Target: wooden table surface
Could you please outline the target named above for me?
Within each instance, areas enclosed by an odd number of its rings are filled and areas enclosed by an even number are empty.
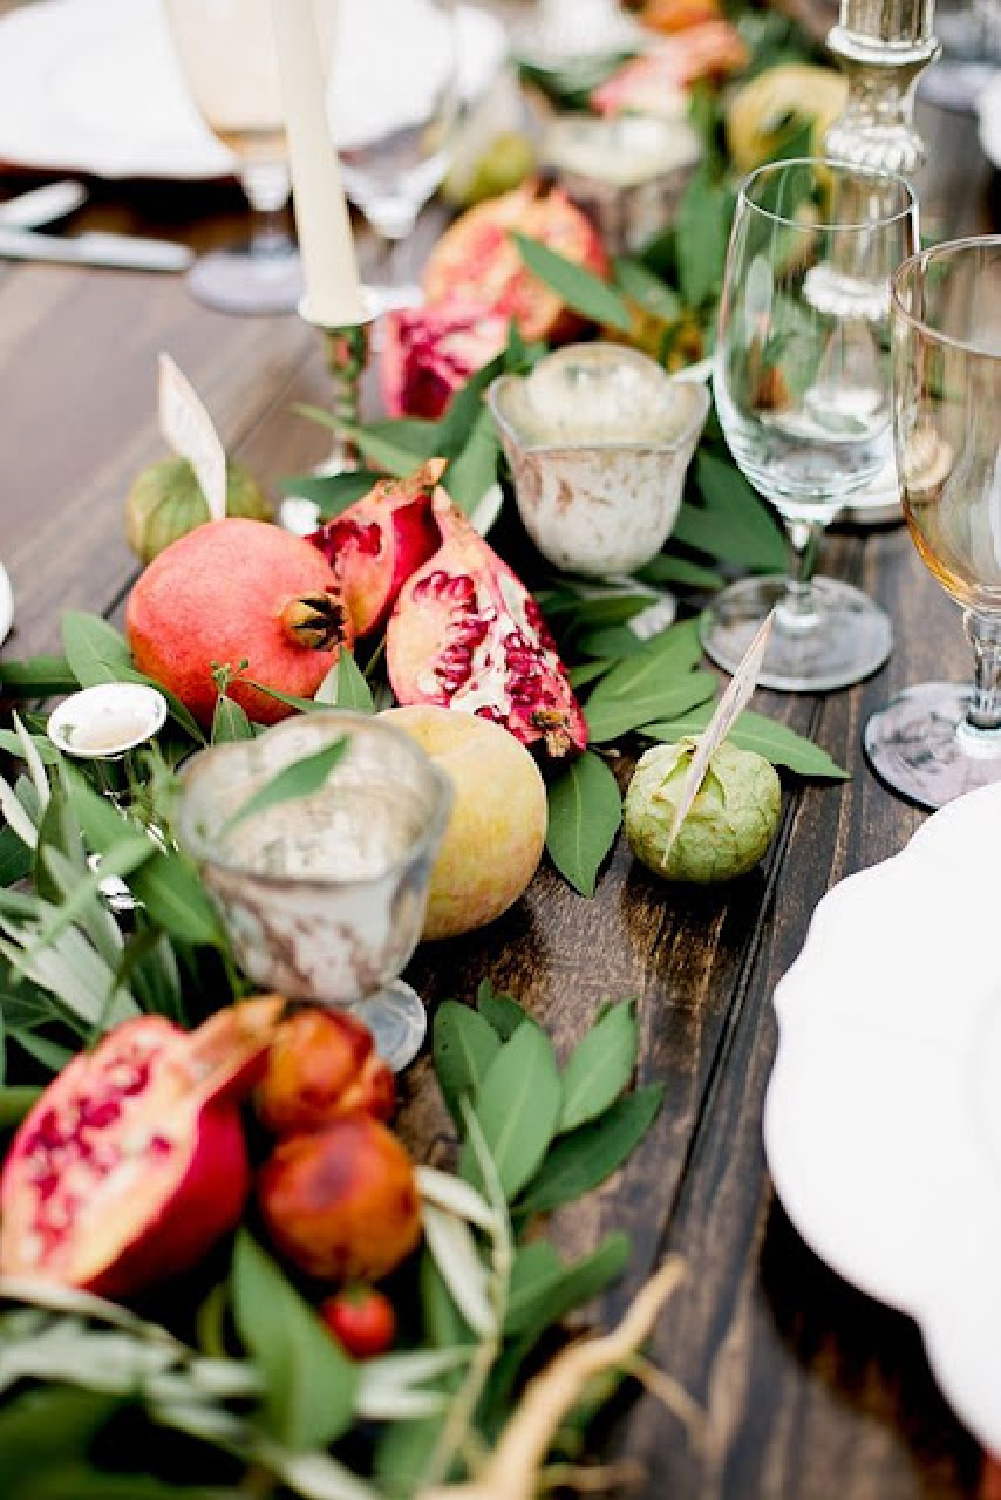
[[[924,571],[902,526],[878,531],[832,533],[822,546],[821,569],[862,585],[892,613],[896,644],[888,665],[863,686],[817,698],[761,694],[758,707],[812,735],[853,773],[844,786],[787,784],[782,829],[763,867],[730,889],[691,893],[657,884],[617,845],[592,902],[581,899],[546,867],[514,910],[482,934],[419,951],[411,975],[430,1003],[448,995],[469,998],[482,975],[519,997],[567,1049],[605,997],[638,996],[642,1033],[641,1081],[666,1081],[664,1112],[626,1172],[557,1224],[564,1246],[584,1251],[611,1228],[627,1228],[635,1241],[630,1275],[600,1311],[607,1320],[666,1252],[679,1252],[689,1264],[686,1282],[660,1320],[651,1353],[706,1410],[705,1431],[693,1435],[649,1396],[624,1404],[601,1430],[604,1451],[641,1462],[647,1474],[636,1491],[652,1500],[715,1496],[894,1500],[978,1493],[981,1455],[936,1392],[914,1325],[843,1284],[801,1242],[772,1193],[761,1144],[762,1103],[775,1049],[773,987],[800,950],[815,904],[836,881],[900,850],[924,816],[884,791],[864,765],[859,734],[868,713],[905,685],[930,677],[967,678],[970,666],[957,611]],[[122,502],[134,473],[163,450],[155,425],[155,355],[171,352],[205,398],[231,451],[270,484],[319,460],[327,445],[322,431],[292,412],[294,402],[325,403],[328,388],[317,338],[294,317],[239,318],[212,313],[192,301],[177,277],[0,264],[0,555],[12,575],[17,620],[3,658],[58,648],[60,609],[73,606],[115,616],[137,570],[123,537]],[[92,202],[71,227],[118,227],[182,237],[197,247],[230,238],[245,225],[240,196],[232,185],[94,184]],[[968,119],[928,115],[923,120],[934,147],[924,195],[942,229],[990,227],[991,183]],[[419,1061],[403,1079],[402,1132],[434,1152],[445,1144],[427,1061]],[[30,185],[30,177],[0,175],[0,197]]]

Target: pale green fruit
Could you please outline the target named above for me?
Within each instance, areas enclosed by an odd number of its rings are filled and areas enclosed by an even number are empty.
[[[668,848],[668,836],[682,795],[696,742],[686,739],[674,744],[660,744],[647,751],[639,761],[625,798],[625,834],[635,856],[653,872],[669,880],[697,883],[725,881],[746,873],[762,858],[778,827],[781,813],[781,784],[773,765],[756,753],[738,749],[725,741],[713,754],[701,787],[673,845]]]
[[[145,566],[176,540],[210,519],[208,506],[188,459],[172,457],[153,464],[142,470],[133,483],[126,501],[126,532],[129,545]],[[255,478],[240,465],[227,461],[226,516],[268,521],[272,519],[272,508]]]
[[[447,202],[458,208],[468,208],[517,188],[531,172],[534,160],[531,142],[522,132],[511,130],[499,134],[476,160],[464,170],[457,165],[446,178],[442,186],[442,193]]]

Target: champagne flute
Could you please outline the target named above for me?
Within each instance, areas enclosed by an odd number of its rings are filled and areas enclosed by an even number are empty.
[[[946,242],[907,261],[893,279],[892,316],[895,387],[894,426],[906,521],[920,556],[949,596],[962,607],[965,631],[975,654],[974,686],[935,681],[911,687],[868,721],[863,741],[872,766],[886,783],[921,805],[936,809],[960,794],[1001,779],[1001,235]]]
[[[201,301],[214,308],[237,313],[271,313],[292,310],[304,291],[299,256],[284,215],[291,188],[273,29],[272,0],[165,0],[165,11],[173,44],[193,101],[214,135],[237,155],[237,175],[251,207],[250,242],[200,256],[188,277],[189,290]]]
[[[848,502],[869,485],[892,455],[891,380],[888,346],[889,280],[892,271],[917,248],[917,206],[903,178],[846,164],[800,159],[769,164],[750,176],[740,192],[729,246],[716,340],[714,388],[719,418],[729,447],[745,476],[774,505],[785,527],[793,564],[790,575],[745,578],[723,590],[701,619],[701,636],[706,651],[717,664],[733,672],[764,619],[775,607],[775,622],[759,682],[786,691],[826,691],[859,681],[880,667],[891,647],[890,621],[862,591],[835,579],[810,577],[822,531]]]

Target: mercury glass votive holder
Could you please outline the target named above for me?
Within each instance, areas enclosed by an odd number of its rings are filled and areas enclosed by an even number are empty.
[[[432,865],[448,821],[452,797],[450,781],[413,740],[395,728],[366,715],[335,709],[289,718],[253,740],[215,745],[197,754],[185,767],[175,831],[179,842],[198,862],[206,887],[217,903],[240,967],[256,982],[296,1000],[349,1008],[372,1030],[379,1053],[397,1071],[414,1058],[426,1033],[426,1013],[418,995],[398,978],[421,937]],[[344,737],[347,749],[317,790],[237,819],[240,810],[281,772]]]

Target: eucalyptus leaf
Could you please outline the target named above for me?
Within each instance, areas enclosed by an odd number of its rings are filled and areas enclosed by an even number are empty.
[[[476,1244],[469,1226],[464,1220],[426,1202],[422,1206],[422,1221],[426,1245],[451,1296],[467,1325],[483,1340],[493,1335],[497,1320],[490,1302],[486,1269],[477,1251]]]
[[[379,470],[396,477],[406,477],[421,462],[421,457],[402,445],[401,441],[384,435],[373,427],[347,423],[321,408],[297,403],[294,410],[341,435],[350,437],[362,454]]]
[[[696,485],[705,502],[704,510],[686,503],[682,507],[673,530],[673,538],[722,560],[757,570],[783,570],[786,564],[786,550],[781,530],[740,471],[722,458],[704,450],[696,454],[694,473]]]
[[[62,634],[65,656],[79,686],[85,688],[104,683],[122,680],[122,673],[132,670],[131,657],[127,643],[119,632],[99,616],[79,611],[68,610],[64,613],[62,621]]]
[[[524,1022],[536,1023],[511,996],[497,992],[488,979],[483,979],[478,986],[476,994],[476,1009],[490,1024],[502,1041],[507,1041]]]
[[[627,258],[618,258],[612,263],[615,280],[622,292],[649,314],[666,322],[673,322],[680,318],[683,310],[681,300],[676,292],[639,260]]]
[[[628,699],[615,695],[592,697],[585,706],[590,740],[597,745],[613,741],[653,720],[678,716],[713,698],[719,686],[715,675],[708,671],[685,672],[675,678],[667,677],[657,689],[649,688]],[[600,683],[599,690],[606,684]]]
[[[234,1250],[232,1278],[233,1315],[240,1338],[257,1363],[266,1384],[264,1412],[270,1430],[278,1440],[293,1450],[324,1447],[346,1431],[353,1417],[359,1373],[281,1271],[244,1229],[238,1232]]]
[[[557,1274],[547,1273],[541,1260],[531,1268],[534,1275],[520,1280],[513,1276],[508,1315],[505,1321],[505,1336],[529,1334],[534,1338],[566,1316],[569,1312],[597,1295],[622,1274],[628,1265],[631,1252],[631,1244],[628,1236],[621,1232],[610,1235],[595,1252],[569,1267],[558,1266]]]
[[[319,506],[322,519],[326,521],[335,517],[372,489],[381,476],[372,470],[361,469],[348,472],[328,475],[316,474],[292,476],[281,481],[280,486],[283,493],[293,497],[311,500]]]
[[[375,706],[371,689],[351,652],[342,648],[335,663],[320,685],[315,696],[315,701],[324,706],[348,709],[367,714],[375,713]]]
[[[667,553],[660,553],[636,573],[636,577],[653,585],[668,584],[683,588],[690,588],[715,591],[722,587],[723,579],[718,573],[686,559]]]
[[[682,298],[687,308],[696,309],[719,295],[722,287],[728,238],[735,200],[729,189],[711,182],[704,171],[699,171],[691,180],[682,197],[678,212],[676,235],[679,279]]]
[[[497,1051],[478,1090],[474,1108],[487,1147],[495,1165],[502,1190],[508,1200],[514,1197],[536,1172],[552,1140],[561,1105],[560,1081],[552,1045],[547,1035],[537,1026],[522,1026]],[[464,1173],[478,1185],[479,1171],[469,1150],[464,1155]]]
[[[555,866],[579,893],[588,897],[593,895],[598,870],[613,844],[621,824],[622,812],[621,796],[614,775],[598,756],[589,751],[579,757],[549,785],[546,847]]]
[[[784,766],[804,776],[840,780],[848,779],[849,773],[843,769],[820,747],[783,724],[745,709],[726,737],[740,749],[755,751],[774,764]],[[714,706],[708,705],[674,720],[649,724],[643,727],[644,735],[671,743],[683,738],[701,734],[707,728]]]
[[[698,635],[698,621],[688,621],[671,626],[642,644],[642,649],[607,673],[588,699],[588,713],[595,705],[615,700],[627,704],[640,697],[655,696],[662,688],[666,680],[692,672],[701,659],[702,650]]]
[[[449,1173],[425,1166],[417,1166],[415,1172],[419,1193],[422,1200],[462,1218],[493,1235],[497,1233],[497,1217],[484,1198],[467,1182]]]
[[[630,1001],[610,1007],[573,1050],[563,1072],[563,1101],[557,1132],[563,1135],[602,1114],[623,1093],[629,1082],[637,1059],[639,1035],[634,1006]]]
[[[343,736],[318,750],[283,768],[252,796],[227,820],[223,832],[228,833],[235,827],[249,819],[283,804],[310,796],[322,788],[333,770],[342,759],[348,748],[348,738]]]
[[[41,699],[72,692],[79,685],[66,656],[40,655],[26,660],[0,663],[0,696],[11,698],[36,698]]]
[[[496,482],[498,462],[501,449],[492,417],[486,406],[481,406],[474,422],[467,441],[444,475],[443,482],[455,505],[466,515],[471,515],[486,492]]]
[[[605,281],[583,267],[554,252],[545,245],[520,233],[511,233],[526,266],[532,273],[549,286],[575,311],[595,322],[612,326],[624,332],[631,330],[631,316],[627,305],[619,293]]]
[[[558,1140],[518,1201],[519,1212],[544,1212],[573,1201],[596,1187],[620,1167],[648,1131],[660,1108],[664,1091],[662,1085],[650,1085],[622,1097],[601,1116]]]
[[[22,880],[30,873],[33,862],[33,850],[9,827],[2,827],[0,831],[0,887],[8,887]]]
[[[615,664],[614,660],[606,659],[599,659],[588,663],[575,666],[569,669],[568,676],[572,686],[577,691],[593,683],[605,675]]]
[[[495,1056],[500,1049],[501,1042],[493,1028],[482,1015],[454,1001],[444,1001],[436,1012],[433,1030],[433,1050],[436,1075],[443,1098],[454,1119],[460,1120],[459,1100],[465,1092],[475,1097]]]
[[[248,716],[242,706],[227,694],[223,693],[218,696],[212,722],[210,739],[213,744],[244,741],[254,738],[254,731]]]
[[[330,707],[329,703],[324,703],[315,698],[305,698],[286,693],[278,689],[242,676],[241,680],[245,685],[274,699],[301,713],[307,714],[323,711]]]
[[[33,1032],[18,1028],[11,1028],[8,1033],[9,1038],[17,1042],[26,1053],[54,1075],[59,1073],[72,1059],[74,1054],[71,1050]]]
[[[13,1499],[22,1495],[25,1478],[67,1458],[84,1458],[99,1430],[105,1426],[119,1405],[119,1399],[111,1395],[64,1386],[49,1385],[27,1391],[0,1409],[0,1493]]]
[[[7,1131],[19,1125],[44,1091],[40,1087],[27,1085],[14,1085],[4,1084],[0,1089],[0,1130]]]

